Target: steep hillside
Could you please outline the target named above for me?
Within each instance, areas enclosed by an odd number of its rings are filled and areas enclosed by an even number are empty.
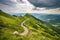
[[[5,13],[1,11],[0,12],[0,40],[60,40],[60,30],[59,32],[60,29],[55,27],[50,24],[38,19],[33,16],[29,14],[27,14],[23,16],[13,16]],[[25,35],[19,35],[21,33],[25,31],[24,29],[21,25],[22,22],[24,22],[24,23],[23,26],[26,26],[24,27],[28,28],[28,34],[24,36]],[[14,31],[18,31],[20,33],[17,35],[14,35],[13,33]],[[26,19],[27,21],[25,23],[24,20],[25,21]],[[8,17],[8,15],[9,15],[9,16]],[[28,20],[27,19],[28,19],[30,20]]]

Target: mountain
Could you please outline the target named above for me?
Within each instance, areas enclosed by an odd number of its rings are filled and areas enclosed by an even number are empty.
[[[56,24],[60,23],[60,14],[46,14],[38,13],[40,14],[36,13],[30,13],[30,14],[39,19],[47,22],[52,24]],[[14,16],[16,14],[18,16],[22,16],[26,14],[24,13],[15,13]]]
[[[47,22],[55,26],[60,27],[60,14],[45,14],[47,15],[43,15],[37,16],[37,18]]]
[[[60,21],[60,14],[49,14],[51,15],[47,15],[43,16],[45,20],[49,22],[50,23],[54,23],[52,24],[59,23]]]
[[[25,14],[24,16],[15,16],[14,14],[14,16],[6,13],[2,11],[0,11],[0,40],[60,40],[60,30],[59,32],[60,29],[56,27],[55,27],[48,23],[39,19],[38,19],[35,17],[29,14]],[[23,26],[26,26],[24,27],[28,28],[28,34],[26,35],[20,35],[18,34],[19,35],[14,34],[13,35],[14,31],[19,31],[17,32],[21,33],[25,31],[23,27],[22,28],[21,24],[24,23]],[[28,19],[30,20],[27,20]],[[25,21],[26,20],[28,21]],[[27,30],[27,29],[26,28],[26,30]]]
[[[60,23],[60,14],[40,14],[34,13],[36,14],[30,14],[32,15],[39,19],[47,22],[52,24],[59,23]]]
[[[44,21],[49,23],[53,25],[53,26],[60,27],[60,14],[42,14],[34,13],[36,14],[32,13],[34,14],[30,14],[37,18]]]

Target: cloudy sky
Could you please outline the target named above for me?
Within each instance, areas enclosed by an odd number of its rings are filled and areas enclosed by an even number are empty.
[[[9,12],[16,13],[23,13],[21,12],[26,13],[60,13],[60,0],[0,0],[0,10],[2,10],[6,12],[8,12],[11,13]]]

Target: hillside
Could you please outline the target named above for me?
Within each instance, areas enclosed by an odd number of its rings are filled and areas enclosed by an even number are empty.
[[[16,16],[10,15],[4,12],[0,11],[0,40],[60,40],[60,30],[59,32],[60,29],[56,27],[55,27],[50,24],[38,19],[33,16],[29,14],[25,14],[24,16]],[[24,27],[28,28],[28,34],[24,36],[25,35],[21,35],[17,34],[19,35],[14,35],[13,33],[14,31],[18,31],[19,33],[23,33],[25,30],[24,29],[21,25],[22,21],[23,23],[24,22],[24,23],[23,26],[26,26]],[[25,22],[24,21],[25,21],[26,19],[27,21]],[[28,19],[30,20],[28,20],[27,19]]]

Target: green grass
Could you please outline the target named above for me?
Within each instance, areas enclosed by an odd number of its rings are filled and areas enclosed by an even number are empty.
[[[1,11],[0,12],[0,40],[60,40],[60,30],[59,32],[60,29],[56,27],[55,27],[50,24],[38,19],[33,16],[29,14],[27,14],[23,16],[13,16],[5,13]],[[28,33],[27,36],[14,35],[13,32],[16,31],[20,32],[20,33],[24,31],[20,24],[25,20],[28,19],[28,18],[30,19],[23,24],[28,28],[29,33],[28,31]]]

